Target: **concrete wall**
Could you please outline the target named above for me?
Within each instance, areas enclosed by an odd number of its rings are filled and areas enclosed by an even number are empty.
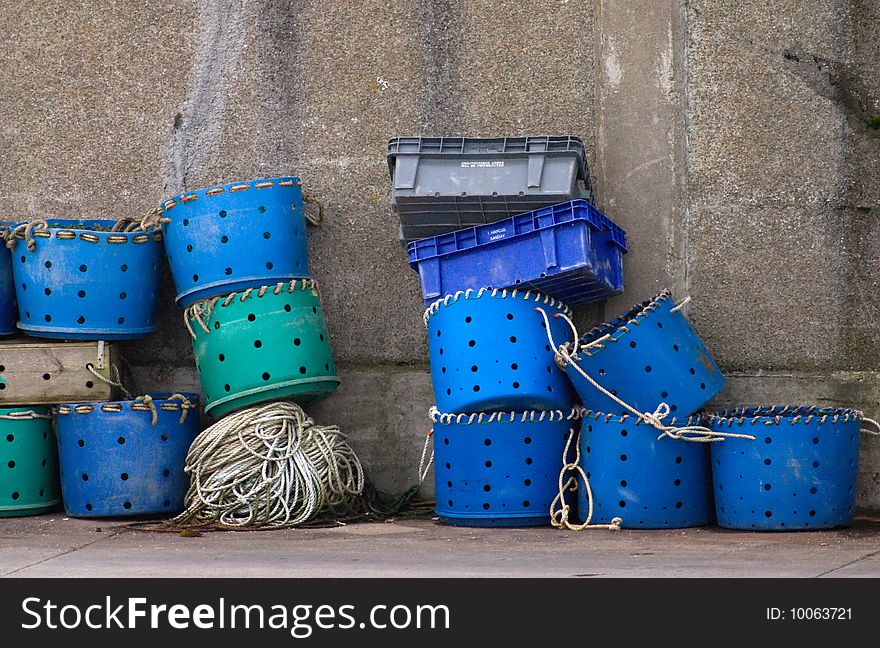
[[[212,183],[294,173],[328,205],[326,224],[311,231],[310,250],[344,384],[336,395],[312,409],[319,420],[342,425],[381,488],[401,489],[413,481],[432,399],[417,282],[397,241],[384,153],[387,138],[401,134],[580,134],[587,146],[600,206],[628,231],[631,251],[626,260],[627,293],[606,304],[577,309],[578,322],[589,325],[668,285],[694,298],[688,312],[731,380],[719,403],[784,401],[848,404],[880,415],[880,391],[875,387],[880,323],[869,301],[879,280],[873,243],[878,239],[880,131],[880,7],[868,0],[694,0],[496,1],[484,0],[242,1],[126,0],[113,3],[4,3],[0,54],[0,197],[3,212],[17,216],[118,216],[138,214],[165,197]],[[157,336],[126,346],[142,388],[197,386],[189,345],[167,276]],[[871,439],[862,458],[862,507],[880,510],[880,444]]]

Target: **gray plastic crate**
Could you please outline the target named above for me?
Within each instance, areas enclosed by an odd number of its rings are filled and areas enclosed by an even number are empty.
[[[404,137],[390,139],[388,146],[388,161],[393,187],[392,206],[400,215],[400,239],[406,242],[507,218],[522,213],[578,198],[591,200],[590,181],[582,141],[576,137],[533,136],[529,137],[474,138]]]

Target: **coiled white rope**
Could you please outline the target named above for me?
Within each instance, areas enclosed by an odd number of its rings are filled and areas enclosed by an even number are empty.
[[[199,526],[215,524],[230,527],[287,527],[304,523],[324,508],[337,506],[351,501],[364,491],[364,474],[360,461],[337,427],[316,425],[299,406],[291,402],[280,401],[245,409],[227,416],[201,433],[192,444],[187,456],[185,471],[191,475],[191,484],[185,499],[186,510],[170,523],[180,526]]]

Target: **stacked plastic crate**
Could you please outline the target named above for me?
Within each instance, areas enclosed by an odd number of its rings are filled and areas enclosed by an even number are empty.
[[[2,433],[0,483],[0,515],[32,515],[53,509],[62,495],[66,512],[77,517],[172,513],[181,509],[187,481],[182,468],[186,450],[198,431],[197,398],[195,394],[147,394],[131,398],[120,383],[121,358],[114,341],[143,338],[152,332],[161,257],[161,233],[152,228],[145,229],[129,220],[88,220],[34,219],[1,227],[5,244],[0,255],[0,335],[20,331],[41,341],[19,338],[0,341],[0,429]],[[115,400],[120,392],[129,397]]]
[[[401,219],[400,238],[407,243],[411,266],[419,272],[424,300],[436,407],[431,411],[435,449],[435,485],[438,516],[452,524],[502,526],[548,524],[550,506],[558,492],[558,476],[565,445],[581,414],[568,380],[556,363],[551,341],[570,338],[569,305],[604,299],[623,290],[622,255],[626,252],[625,233],[591,206],[589,177],[582,141],[574,137],[518,137],[489,139],[453,138],[396,138],[389,142],[388,159],[393,185],[393,204]],[[535,311],[538,307],[552,315],[546,321]]]
[[[184,319],[192,338],[194,354],[206,402],[205,413],[219,418],[247,406],[286,398],[300,404],[328,396],[339,385],[317,286],[309,271],[305,203],[301,180],[295,176],[236,182],[185,193],[163,202],[162,229],[179,305],[185,309]]]

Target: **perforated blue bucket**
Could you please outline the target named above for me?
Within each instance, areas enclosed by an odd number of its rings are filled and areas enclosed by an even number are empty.
[[[534,309],[540,307],[551,313],[570,313],[565,305],[552,298],[535,292],[481,289],[464,291],[437,301],[426,312],[432,379],[438,410],[445,412],[473,412],[510,409],[567,410],[572,407],[573,397],[568,380],[555,364],[553,350],[549,344],[543,319]],[[556,339],[569,330],[563,320],[550,318],[550,325]]]
[[[159,393],[152,395],[156,419],[153,425],[153,410],[142,401],[126,401],[59,405],[56,409],[56,430],[58,441],[62,493],[65,509],[69,515],[77,517],[104,517],[175,513],[181,511],[189,482],[184,470],[186,454],[192,442],[199,432],[198,397],[194,394],[181,394],[186,400]]]
[[[579,411],[575,409],[568,413],[527,411],[472,414],[444,414],[432,410],[434,444],[436,512],[443,523],[460,526],[491,527],[539,526],[550,524],[550,506],[558,492],[558,478],[562,463],[562,454],[572,426],[577,426]]]
[[[13,271],[20,317],[18,327],[32,336],[67,339],[130,339],[143,337],[155,330],[154,317],[162,249],[160,232],[111,232],[115,220],[49,220],[46,227],[36,225],[29,235],[19,230],[12,251]]]
[[[855,410],[797,406],[775,406],[726,410],[712,416],[707,425],[714,430],[740,432],[756,436],[755,442],[731,439],[711,444],[716,510],[719,525],[731,529],[779,531],[825,529],[852,525],[855,507],[859,452],[861,413]]]
[[[232,183],[185,193],[163,203],[163,216],[171,221],[163,224],[165,246],[177,292],[177,303],[184,307],[202,299],[242,290],[251,287],[309,277],[306,227],[300,178],[284,177]]]
[[[11,223],[0,222],[0,335],[8,335],[16,332],[16,322],[18,318],[10,253],[6,246],[7,237],[11,227]]]
[[[592,523],[607,524],[616,516],[623,520],[621,527],[650,529],[694,527],[711,523],[714,517],[708,443],[687,441],[665,437],[659,440],[656,428],[628,415],[613,415],[584,411],[580,439],[581,463],[592,488],[594,507]],[[589,509],[586,489],[579,479],[578,496],[578,512],[583,521]],[[678,422],[684,425],[700,423],[697,417]],[[677,421],[671,420],[663,422],[674,426]]]
[[[724,384],[723,376],[706,348],[680,310],[675,310],[674,302],[668,291],[663,291],[653,299],[637,305],[618,319],[594,328],[579,340],[577,365],[603,387],[640,412],[654,412],[661,402],[668,405],[673,416],[686,417],[694,413],[720,392]],[[592,385],[571,365],[565,369],[586,408],[594,411],[623,413],[623,408]],[[592,347],[584,348],[607,334],[608,338]]]

